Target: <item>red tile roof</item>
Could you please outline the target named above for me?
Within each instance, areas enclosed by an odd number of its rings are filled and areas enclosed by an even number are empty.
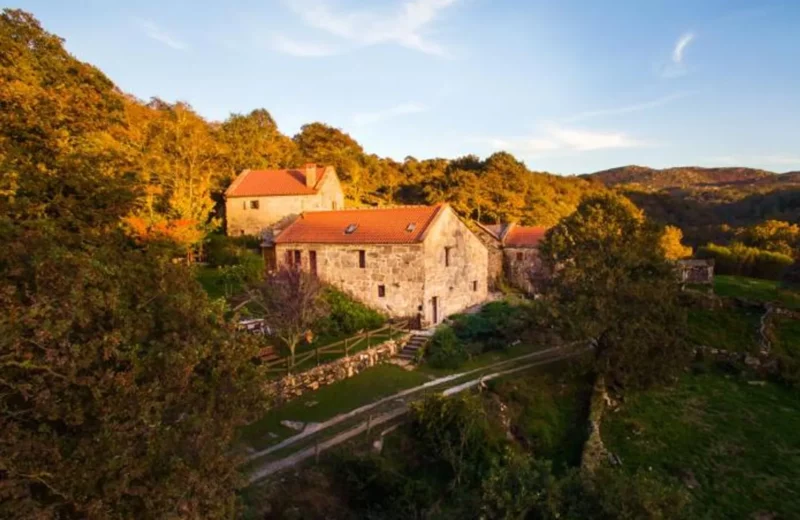
[[[537,226],[521,226],[515,225],[505,234],[503,242],[504,246],[509,247],[536,247],[545,235],[548,228]]]
[[[306,173],[304,169],[244,170],[231,185],[226,192],[226,197],[289,195],[312,195],[317,193],[317,188],[323,179],[326,168],[317,166],[316,170],[317,180],[313,187],[306,186]]]
[[[310,212],[303,213],[274,239],[276,244],[297,243],[369,244],[396,244],[421,242],[428,227],[447,204],[439,204],[434,206],[405,206],[381,208]],[[355,225],[355,230],[351,233],[344,232],[350,225]]]

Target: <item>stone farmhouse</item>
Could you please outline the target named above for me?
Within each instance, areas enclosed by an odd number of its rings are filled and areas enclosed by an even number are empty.
[[[314,164],[308,164],[300,169],[257,170],[245,170],[235,179],[226,192],[226,214],[227,232],[228,236],[249,235],[261,236],[275,224],[285,219],[296,216],[305,211],[320,210],[335,210],[344,208],[344,197],[341,185],[335,170],[332,166],[321,167]]]
[[[330,211],[306,211],[276,235],[271,242],[265,242],[263,249],[268,268],[290,265],[306,269],[371,306],[392,316],[413,318],[423,327],[438,323],[445,317],[486,300],[488,294],[487,285],[488,253],[484,245],[446,203],[433,206],[408,206]]]
[[[514,223],[502,224],[484,224],[476,223],[476,233],[489,250],[488,275],[488,283],[490,290],[496,289],[503,277],[512,285],[529,293],[536,292],[536,278],[544,275],[538,253],[538,245],[547,231],[547,227],[521,226]]]

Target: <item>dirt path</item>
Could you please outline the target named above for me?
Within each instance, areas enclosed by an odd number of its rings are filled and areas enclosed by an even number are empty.
[[[409,404],[420,391],[443,385],[482,371],[490,372],[478,377],[450,387],[442,391],[442,395],[452,395],[475,387],[489,380],[536,367],[564,360],[576,355],[582,351],[566,347],[552,348],[500,362],[467,372],[438,379],[417,387],[412,388],[349,412],[335,417],[311,432],[304,432],[288,439],[277,445],[252,455],[247,460],[253,460],[287,447],[344,421],[358,416],[368,411],[373,411],[381,404],[392,402],[392,408],[377,415],[370,415],[368,419],[325,440],[318,439],[313,446],[298,451],[278,460],[266,461],[252,469],[248,480],[251,484],[268,476],[298,464],[375,427],[393,420],[405,414],[409,408]],[[528,359],[542,358],[530,363],[503,370],[496,369]]]

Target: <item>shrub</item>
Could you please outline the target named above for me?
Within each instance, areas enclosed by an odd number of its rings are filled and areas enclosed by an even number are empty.
[[[434,334],[427,346],[426,352],[428,363],[435,368],[442,368],[453,369],[457,368],[467,360],[469,356],[468,352],[464,345],[459,339],[451,327],[445,326],[441,326]]]
[[[323,293],[323,298],[327,303],[329,311],[325,317],[318,321],[314,329],[318,336],[322,338],[321,342],[352,335],[362,330],[371,330],[381,327],[386,321],[386,317],[377,311],[355,300],[348,295],[331,287],[326,287]]]
[[[253,244],[253,237],[229,237],[219,234],[212,234],[208,238],[205,244],[206,258],[208,265],[215,267],[238,265],[242,263],[243,257],[256,254],[254,250],[258,250],[258,243]]]
[[[698,249],[698,256],[702,258],[713,258],[715,262],[715,273],[720,274],[729,274],[768,279],[779,280],[784,272],[793,263],[793,259],[787,255],[747,246],[741,243],[735,242],[728,246],[723,246],[715,244],[709,244]]]
[[[467,344],[477,346],[474,350],[479,352],[505,348],[514,341],[527,329],[528,321],[528,311],[525,305],[512,305],[504,301],[487,303],[477,314],[452,316],[453,330],[458,339]]]

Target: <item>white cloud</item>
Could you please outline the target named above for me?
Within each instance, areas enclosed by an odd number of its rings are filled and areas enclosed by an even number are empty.
[[[603,116],[611,116],[641,111],[662,106],[667,104],[675,100],[683,98],[692,94],[692,92],[677,92],[657,99],[645,102],[619,107],[582,112],[563,119],[563,123],[570,123]]]
[[[404,115],[422,112],[428,109],[425,106],[418,103],[411,102],[397,105],[390,108],[372,112],[358,113],[353,116],[353,120],[354,124],[362,126]]]
[[[170,35],[153,22],[149,20],[137,19],[136,22],[145,33],[147,37],[160,42],[176,50],[187,50],[188,46],[186,43]]]
[[[683,56],[686,49],[693,40],[694,40],[695,36],[692,32],[682,34],[676,43],[672,55],[672,59],[673,63],[678,64],[683,64]]]
[[[542,126],[541,132],[537,135],[521,137],[484,139],[484,142],[494,149],[503,150],[529,155],[543,155],[555,153],[583,152],[608,149],[633,148],[651,145],[651,143],[635,139],[622,132],[586,130],[585,129],[569,128],[553,124],[547,124]]]
[[[334,52],[341,52],[349,48],[391,43],[432,55],[447,57],[449,53],[442,45],[429,39],[423,34],[424,30],[434,22],[442,10],[454,4],[459,0],[407,0],[397,9],[391,12],[379,12],[372,10],[355,10],[351,11],[337,10],[330,4],[330,0],[295,0],[288,4],[302,19],[308,25],[350,44],[336,47]],[[279,36],[284,45],[273,47],[277,50],[286,52],[286,49],[304,48],[306,44],[301,40]]]
[[[660,66],[658,72],[664,78],[673,78],[685,75],[687,71],[684,61],[685,54],[688,47],[695,40],[695,34],[691,32],[686,32],[680,36],[675,43],[672,51],[670,60]]]

